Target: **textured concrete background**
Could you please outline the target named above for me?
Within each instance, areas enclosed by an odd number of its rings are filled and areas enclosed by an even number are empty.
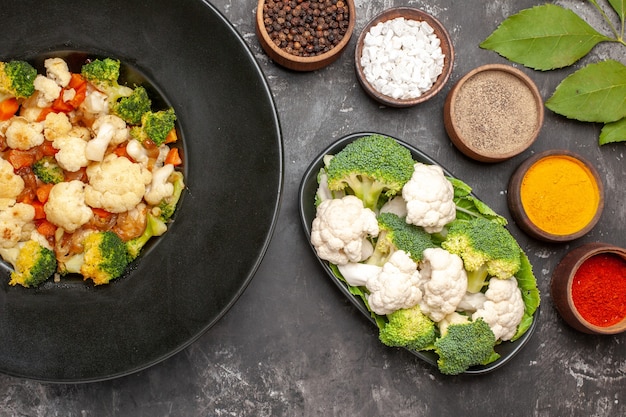
[[[573,331],[557,316],[549,296],[549,282],[552,271],[566,251],[587,241],[604,241],[626,247],[624,144],[600,147],[596,144],[600,126],[569,121],[548,111],[541,136],[529,151],[504,163],[486,166],[463,157],[449,142],[442,124],[443,101],[452,84],[471,69],[486,63],[508,63],[496,54],[477,47],[509,14],[544,2],[529,0],[356,1],[357,28],[349,49],[335,64],[314,73],[293,73],[274,65],[261,50],[254,33],[255,0],[216,0],[212,2],[232,23],[256,56],[272,89],[281,119],[285,154],[285,186],[280,217],[271,246],[255,278],[234,307],[213,328],[184,351],[159,364],[136,374],[105,382],[73,385],[44,384],[0,375],[0,416],[77,417],[149,416],[413,416],[626,416],[626,335],[596,338]],[[521,353],[503,368],[483,376],[446,377],[406,351],[384,347],[378,342],[375,328],[341,294],[315,261],[298,222],[297,189],[303,173],[312,159],[335,139],[356,131],[378,131],[404,139],[420,148],[474,187],[475,193],[510,220],[505,193],[509,177],[520,162],[535,152],[555,148],[575,149],[594,163],[605,181],[607,203],[599,225],[588,235],[572,244],[546,245],[527,237],[512,223],[511,228],[533,263],[542,293],[542,306],[536,333]],[[367,98],[355,79],[353,65],[354,40],[365,23],[382,9],[405,4],[423,9],[438,17],[450,31],[456,50],[456,63],[450,83],[436,99],[418,107],[403,110],[382,108]],[[545,100],[563,77],[572,72],[573,68],[547,73],[524,70],[537,84]],[[608,56],[626,63],[623,45],[600,45],[576,67]],[[607,30],[588,2],[568,0],[553,2],[573,9],[601,30]]]

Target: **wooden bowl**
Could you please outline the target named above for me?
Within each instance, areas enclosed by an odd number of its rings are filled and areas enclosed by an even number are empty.
[[[563,319],[572,327],[581,332],[592,334],[607,335],[620,333],[626,331],[626,314],[618,321],[612,320],[608,326],[593,324],[580,314],[572,295],[576,274],[583,263],[596,255],[609,254],[616,256],[626,262],[626,250],[606,243],[588,243],[572,250],[565,255],[553,272],[551,282],[551,297],[557,310]],[[594,319],[588,319],[597,322],[598,318]],[[625,298],[623,292],[620,297]],[[623,275],[620,279],[626,279]]]
[[[519,227],[534,238],[548,242],[566,242],[582,237],[590,231],[600,219],[604,205],[604,187],[598,172],[589,162],[579,155],[567,150],[549,150],[534,155],[525,160],[515,171],[509,181],[507,193],[507,202],[513,218]],[[576,194],[570,202],[567,198],[562,198],[553,206],[549,203],[558,199],[554,195],[570,188],[572,181],[587,185],[582,191],[590,196],[586,198]],[[551,163],[557,158],[566,163],[570,170],[563,172],[553,170],[539,171],[544,164]],[[530,180],[531,176],[538,178],[540,186],[534,193],[524,191],[524,182]],[[542,224],[542,214],[550,213],[553,225]],[[580,214],[582,205],[586,205],[587,215]]]
[[[543,123],[544,115],[543,100],[536,85],[525,73],[509,65],[489,64],[474,69],[461,78],[449,92],[444,105],[444,126],[453,144],[465,155],[481,162],[500,162],[516,156],[531,146],[537,138]]]
[[[421,10],[410,7],[394,7],[386,10],[368,22],[361,32],[357,42],[355,53],[355,66],[357,77],[364,91],[372,98],[378,102],[386,106],[398,108],[411,107],[428,100],[440,92],[448,80],[452,71],[454,63],[454,48],[448,32],[444,26],[433,16]],[[440,41],[440,45],[444,58],[444,64],[442,72],[430,89],[422,93],[419,97],[406,99],[396,99],[389,95],[386,95],[377,90],[366,78],[361,62],[361,58],[363,54],[364,42],[365,37],[373,26],[386,21],[401,17],[410,20],[423,21],[429,24]]]
[[[266,53],[273,61],[282,66],[291,70],[304,72],[317,70],[329,65],[339,58],[346,48],[353,33],[356,19],[356,11],[354,0],[342,0],[348,8],[348,26],[345,33],[339,43],[326,52],[310,56],[301,56],[291,53],[276,45],[267,31],[264,20],[264,10],[266,7],[266,0],[259,0],[256,12],[256,25],[255,23],[257,37],[261,46]]]

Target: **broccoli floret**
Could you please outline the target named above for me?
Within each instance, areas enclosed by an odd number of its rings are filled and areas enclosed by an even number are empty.
[[[151,111],[144,113],[141,119],[141,125],[132,127],[130,131],[131,135],[136,139],[141,142],[149,139],[158,146],[162,145],[165,141],[168,135],[175,127],[176,116],[173,108],[168,108],[170,109],[157,111],[155,112]]]
[[[0,101],[10,98],[14,98],[21,99],[30,97],[35,92],[34,81],[37,75],[37,70],[27,62],[23,61],[9,61],[7,62],[0,62]]]
[[[133,91],[131,95],[127,97],[123,97],[110,106],[112,113],[121,118],[129,124],[133,125],[137,125],[141,123],[141,119],[144,113],[150,111],[151,107],[151,101],[145,88],[141,86],[137,86]]]
[[[467,317],[463,320],[457,320],[441,329],[441,335],[434,341],[435,353],[439,356],[437,362],[439,370],[444,374],[455,375],[465,372],[470,367],[476,365],[484,365],[490,363],[499,358],[499,354],[494,349],[496,342],[495,336],[487,323],[481,317],[471,322]],[[459,316],[461,314],[453,313]]]
[[[37,286],[47,280],[56,271],[57,263],[55,255],[53,251],[43,246],[38,242],[34,240],[29,240],[12,248],[6,249],[0,249],[0,255],[15,268],[11,274],[10,285],[21,285],[25,287]]]
[[[164,222],[170,219],[174,213],[182,192],[185,187],[183,173],[176,171],[170,175],[170,179],[172,182],[174,187],[173,194],[168,197],[163,199],[158,205],[159,214],[159,218]]]
[[[45,156],[33,164],[32,169],[35,174],[42,182],[56,184],[65,181],[65,175],[63,170],[58,164],[54,157]]]
[[[122,275],[129,263],[129,258],[125,242],[116,234],[111,231],[99,231],[88,234],[83,240],[84,251],[80,254],[76,255],[63,264],[61,268],[63,273],[79,273],[83,275],[84,279],[91,279],[95,285],[106,284]]]
[[[507,279],[516,274],[521,265],[521,249],[515,239],[503,225],[495,221],[491,221],[481,217],[475,217],[469,220],[455,220],[449,226],[445,240],[441,243],[442,247],[452,253],[460,256],[463,260],[465,269],[468,273],[468,292],[479,292],[486,283],[489,275],[500,279]]]
[[[422,350],[432,348],[436,335],[435,324],[429,317],[422,313],[418,304],[415,307],[397,310],[392,313],[387,315],[388,322],[383,325],[380,329],[379,338],[384,345],[395,347],[402,347],[415,350]]]
[[[167,231],[167,226],[161,218],[153,215],[152,213],[147,213],[147,223],[144,232],[138,237],[130,240],[126,242],[126,247],[128,252],[129,258],[131,261],[137,258],[145,244],[153,237],[162,235]]]
[[[391,138],[383,135],[370,135],[358,139],[347,145],[330,160],[327,171],[328,177],[328,186],[331,191],[343,191],[352,194],[363,200],[365,207],[376,210],[385,199],[380,196],[388,198],[398,194],[404,185],[412,176],[415,162],[409,150]]]
[[[382,266],[396,250],[402,250],[408,254],[417,263],[422,260],[422,255],[424,250],[435,246],[431,239],[431,236],[420,227],[406,223],[405,219],[398,216],[392,213],[381,213],[377,218],[379,226],[379,234],[373,253],[365,263]]]
[[[110,103],[114,103],[122,97],[128,97],[134,92],[132,88],[119,84],[120,66],[120,61],[110,58],[105,58],[101,60],[97,59],[93,60],[83,65],[81,69],[81,75],[98,89],[107,95]]]

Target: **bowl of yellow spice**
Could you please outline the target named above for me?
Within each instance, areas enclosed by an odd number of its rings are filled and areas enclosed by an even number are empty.
[[[536,154],[522,162],[511,177],[508,187],[507,202],[513,218],[520,228],[533,237],[548,242],[566,242],[582,237],[590,231],[599,221],[604,205],[604,190],[602,181],[596,169],[584,158],[568,150],[550,150]]]

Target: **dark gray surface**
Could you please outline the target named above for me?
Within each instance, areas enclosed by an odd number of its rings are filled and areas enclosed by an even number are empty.
[[[341,60],[315,73],[294,73],[275,66],[260,49],[253,30],[255,1],[214,0],[214,4],[225,14],[252,48],[272,88],[281,119],[285,145],[285,187],[280,218],[270,248],[256,276],[239,301],[218,324],[183,352],[138,374],[104,382],[76,385],[43,384],[0,375],[0,416],[390,416],[491,415],[504,416],[626,416],[626,335],[603,337],[584,335],[569,328],[556,314],[549,295],[550,274],[568,249],[589,241],[603,241],[626,247],[624,202],[626,197],[624,153],[626,144],[597,146],[598,125],[571,122],[548,111],[540,138],[529,151],[509,161],[491,166],[474,162],[461,155],[448,140],[442,124],[442,106],[451,83],[431,102],[405,110],[381,108],[365,96],[354,76],[353,57],[354,39]],[[570,244],[547,245],[526,237],[512,223],[511,228],[533,263],[542,293],[542,307],[537,330],[525,349],[503,368],[483,376],[445,377],[407,352],[382,346],[371,323],[359,313],[327,278],[311,252],[298,222],[297,189],[306,167],[319,152],[342,135],[365,130],[391,134],[417,146],[474,187],[475,192],[492,207],[510,219],[506,203],[506,186],[511,173],[525,157],[544,149],[565,148],[579,152],[594,163],[604,180],[607,200],[603,216],[592,233]],[[372,16],[384,8],[401,5],[420,7],[438,17],[450,31],[457,54],[451,84],[473,68],[486,63],[508,63],[494,53],[478,49],[478,45],[507,15],[544,2],[525,0],[467,1],[357,1],[357,33]],[[525,70],[537,84],[545,100],[570,69],[546,73]],[[600,45],[580,64],[608,56],[625,62],[624,46]],[[556,3],[573,8],[597,25],[600,21],[587,2],[566,0]]]

